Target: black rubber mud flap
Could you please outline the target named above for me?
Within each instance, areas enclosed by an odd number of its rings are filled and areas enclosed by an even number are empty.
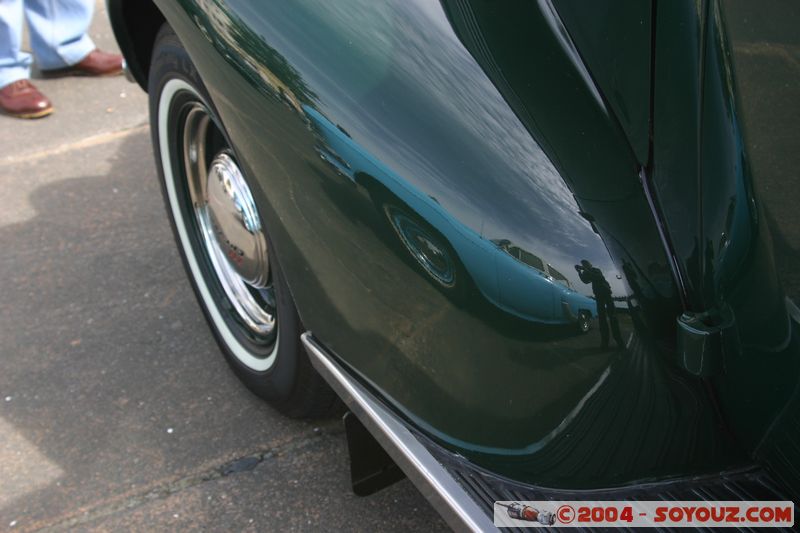
[[[368,496],[403,479],[405,475],[381,446],[374,438],[353,413],[348,411],[343,418],[346,434],[350,459],[352,490],[357,496]]]

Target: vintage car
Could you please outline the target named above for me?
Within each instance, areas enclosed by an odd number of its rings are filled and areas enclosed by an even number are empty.
[[[553,325],[574,324],[576,332],[587,333],[598,308],[593,300],[574,291],[568,279],[551,265],[532,253],[522,249],[505,239],[487,239],[450,215],[435,199],[409,187],[401,178],[355,143],[346,131],[309,106],[304,106],[304,111],[318,138],[317,151],[321,159],[329,164],[338,175],[349,178],[348,184],[363,192],[362,198],[373,203],[379,217],[385,221],[400,246],[437,287],[449,294],[464,298],[469,288],[477,296],[517,317],[536,323]]]
[[[337,412],[344,400],[354,490],[367,495],[406,474],[456,529],[491,530],[493,501],[563,499],[789,500],[800,497],[800,320],[797,216],[798,106],[798,10],[793,2],[562,0],[108,0],[109,14],[131,78],[149,93],[153,146],[169,219],[196,297],[231,368],[251,390],[290,417],[315,417]]]

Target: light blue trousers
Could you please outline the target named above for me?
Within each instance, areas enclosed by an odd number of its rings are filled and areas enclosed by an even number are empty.
[[[30,35],[30,45],[38,67],[43,70],[63,68],[79,62],[96,47],[88,36],[87,31],[92,17],[95,0],[0,0],[0,88],[14,81],[29,77],[32,57],[21,50],[23,14],[28,24]]]

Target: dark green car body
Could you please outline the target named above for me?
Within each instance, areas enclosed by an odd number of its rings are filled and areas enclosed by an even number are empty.
[[[441,445],[485,469],[518,481],[556,488],[589,489],[708,474],[764,465],[795,495],[800,495],[800,312],[793,302],[800,296],[800,231],[797,223],[800,105],[800,8],[793,2],[598,1],[376,0],[188,0],[145,2],[110,0],[111,20],[134,75],[144,84],[154,20],[167,20],[186,47],[226,128],[268,228],[305,327],[408,423]],[[534,252],[584,298],[607,302],[615,319],[595,319],[588,333],[509,311],[529,280],[508,274],[496,253],[498,241]],[[574,266],[588,260],[606,281],[610,295],[583,280]],[[310,114],[338,127],[345,150],[326,144]],[[612,323],[603,349],[603,322]]]

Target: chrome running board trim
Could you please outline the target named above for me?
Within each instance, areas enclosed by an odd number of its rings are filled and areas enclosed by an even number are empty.
[[[413,434],[396,415],[391,412],[362,385],[350,376],[314,339],[310,331],[300,336],[313,365],[345,403],[350,411],[354,413],[418,489],[454,530],[480,532],[497,530],[489,517]]]

